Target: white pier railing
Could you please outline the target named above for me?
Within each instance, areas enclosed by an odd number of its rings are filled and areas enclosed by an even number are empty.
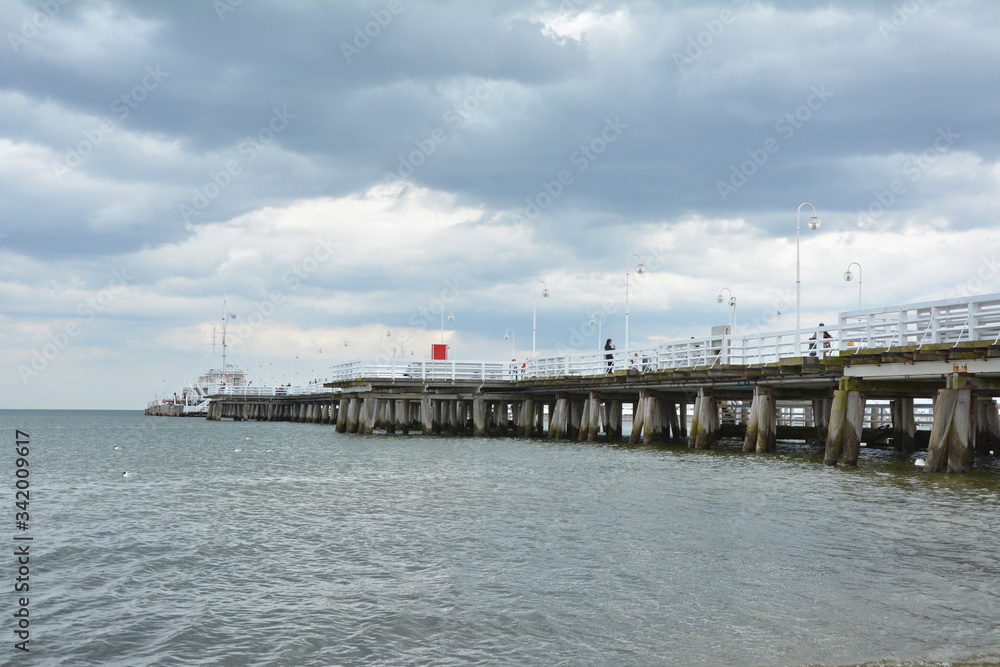
[[[995,343],[1000,336],[1000,294],[991,294],[971,298],[943,300],[890,307],[845,312],[840,314],[838,325],[841,340],[853,343],[853,347],[872,348],[889,348],[903,346],[916,346],[989,340]]]
[[[511,362],[436,360],[408,361],[394,359],[380,360],[375,359],[346,362],[333,366],[331,378],[334,382],[362,378],[399,380],[408,379],[439,381],[498,381],[515,379]]]
[[[363,360],[342,363],[333,367],[333,382],[363,378],[446,380],[483,380],[494,381],[539,378],[596,376],[616,371],[633,369],[643,372],[726,365],[754,365],[772,363],[788,358],[853,354],[861,349],[958,343],[972,341],[1000,342],[1000,293],[839,313],[836,326],[801,328],[798,347],[794,330],[738,335],[717,335],[671,342],[652,347],[635,348],[626,353],[622,350],[589,352],[544,356],[511,362],[490,362]]]
[[[331,394],[333,390],[319,383],[306,385],[270,387],[262,386],[222,386],[216,391],[216,395],[240,397],[254,397],[295,396],[325,394]]]

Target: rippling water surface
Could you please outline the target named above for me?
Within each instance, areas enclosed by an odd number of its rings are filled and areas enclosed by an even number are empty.
[[[858,469],[828,468],[811,448],[780,442],[778,455],[742,455],[735,443],[712,451],[513,439],[337,435],[330,426],[154,418],[131,412],[1,411],[0,418],[12,446],[14,428],[28,430],[32,439],[32,656],[39,665],[300,665],[633,664],[742,665],[1000,663],[1000,466],[991,460],[970,476],[926,475],[889,452],[864,452]]]

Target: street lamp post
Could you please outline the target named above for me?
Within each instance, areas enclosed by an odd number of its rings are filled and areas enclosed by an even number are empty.
[[[730,317],[729,321],[730,331],[730,335],[732,335],[732,329],[736,321],[736,299],[728,288],[724,287],[717,296],[717,302],[721,304],[726,302],[722,292],[725,292],[729,294],[728,303],[730,307]]]
[[[516,358],[515,343],[515,337],[513,329],[507,329],[504,336],[504,340],[510,339],[512,346],[512,360]]]
[[[850,269],[852,265],[858,267],[858,309],[862,309],[862,268],[860,264],[856,262],[852,262],[848,267],[848,268],[844,275],[844,280],[849,282],[853,279],[853,275]]]
[[[602,322],[602,314],[598,312],[593,313],[589,322],[592,327],[595,323],[595,319],[596,319],[599,331],[598,332],[598,350],[602,350],[603,346],[601,330]]]
[[[630,261],[633,256],[640,260],[636,268],[636,273],[640,274],[644,273],[645,269],[640,256],[636,253],[631,253],[626,260],[626,284],[625,307],[625,356],[628,357],[629,347],[629,279]]]
[[[542,297],[546,299],[549,295],[549,291],[545,282],[539,279],[534,285],[533,294],[533,316],[532,339],[532,357],[534,357],[536,353],[536,333],[537,311],[537,289],[538,285],[543,285]]]
[[[340,337],[338,341],[338,362],[342,361],[342,348],[348,347],[348,340],[344,337]]]
[[[449,307],[445,307],[441,312],[441,343],[444,344],[444,314],[447,310],[449,314],[448,318],[449,322],[454,320],[454,316],[452,311]]]
[[[800,220],[801,208],[808,205],[812,208],[813,214],[809,223],[811,230],[816,230],[821,224],[814,206],[811,203],[805,202],[798,207],[797,214],[796,239],[796,315],[795,346],[794,355],[800,354]]]

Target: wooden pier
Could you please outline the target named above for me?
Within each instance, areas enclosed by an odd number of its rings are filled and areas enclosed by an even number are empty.
[[[337,378],[325,386],[329,393],[304,396],[220,395],[213,398],[208,419],[281,420],[331,424],[341,433],[467,433],[476,437],[507,435],[561,439],[626,441],[625,416],[632,415],[628,443],[686,442],[693,449],[711,448],[720,436],[742,438],[745,453],[775,452],[779,438],[813,439],[825,448],[825,463],[856,465],[862,443],[887,433],[895,449],[907,456],[927,442],[926,472],[970,470],[977,457],[1000,453],[1000,421],[995,400],[1000,393],[1000,294],[981,297],[842,313],[836,327],[803,330],[806,339],[795,349],[792,332],[692,340],[636,351],[633,357],[614,357],[610,369],[603,353],[534,358],[524,370],[504,363],[428,361],[400,364],[389,361],[350,362],[334,368]],[[888,404],[888,414],[882,429],[864,429],[868,402]],[[918,432],[914,400],[933,401],[933,421],[929,431]],[[797,428],[782,423],[779,417],[789,404],[808,405]]]

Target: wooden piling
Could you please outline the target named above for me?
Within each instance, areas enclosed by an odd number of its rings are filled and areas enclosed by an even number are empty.
[[[580,440],[595,441],[599,434],[600,400],[596,392],[590,392],[589,396],[585,404],[583,413]]]
[[[843,441],[842,448],[844,465],[856,466],[859,455],[864,415],[865,399],[861,392],[851,391],[848,396],[845,418],[845,427],[843,431]]]
[[[757,432],[756,453],[772,453],[776,451],[777,406],[775,396],[769,391],[761,390],[760,401],[757,412]]]
[[[659,400],[651,394],[647,394],[643,414],[643,427],[644,431],[642,440],[644,444],[651,444],[662,434],[662,430],[659,419],[661,415],[658,409],[658,405]]]
[[[479,396],[475,396],[473,400],[473,431],[474,437],[486,437],[487,433],[486,424],[486,403],[483,398]]]
[[[360,410],[360,403],[358,397],[351,397],[349,400],[346,423],[346,433],[357,433]]]
[[[858,392],[843,388],[835,391],[833,400],[825,450],[824,464],[836,465],[842,454],[845,465],[856,465],[859,454],[865,401],[864,397]]]
[[[610,440],[619,440],[622,438],[622,420],[623,412],[622,401],[615,399],[610,402],[608,410],[608,423],[607,434]]]
[[[421,431],[423,435],[432,435],[434,431],[433,405],[430,397],[425,395],[420,398],[420,411]]]
[[[701,388],[695,403],[695,411],[689,437],[689,446],[698,449],[708,449],[714,444],[718,422],[718,402]]]
[[[702,391],[700,389],[699,392],[693,403],[693,409],[688,434],[688,448],[694,448],[698,438],[698,432],[700,428]]]
[[[591,404],[589,398],[583,402],[581,417],[581,424],[579,430],[577,439],[580,441],[585,441],[589,439],[590,427],[590,418]]]
[[[758,434],[758,414],[760,403],[760,393],[759,388],[755,387],[751,404],[750,412],[748,418],[743,447],[743,452],[756,452]]]
[[[568,402],[566,398],[561,396],[556,398],[555,408],[550,418],[550,423],[548,437],[554,439],[564,439],[566,436],[566,425],[568,417],[567,411],[568,409]]]
[[[957,389],[952,426],[949,438],[948,465],[949,472],[958,473],[964,473],[973,467],[975,452],[972,443],[972,414],[973,404],[970,389]]]
[[[647,399],[646,391],[642,389],[638,403],[633,403],[633,410],[632,427],[628,443],[633,445],[638,444],[642,441],[642,436],[645,426],[644,422],[645,416],[645,402]]]
[[[583,402],[572,398],[569,403],[569,419],[567,425],[567,437],[571,439],[578,438],[582,422]]]

